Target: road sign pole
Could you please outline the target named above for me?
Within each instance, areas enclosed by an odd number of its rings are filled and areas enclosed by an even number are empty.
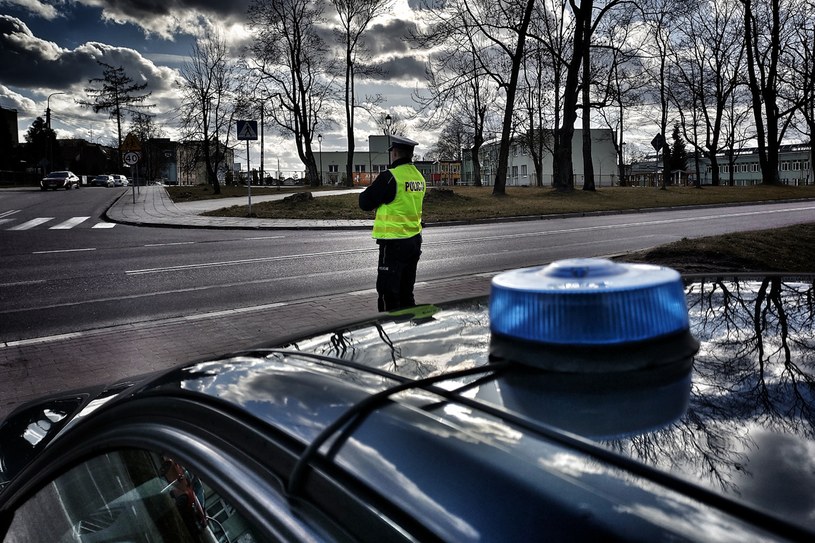
[[[249,151],[249,142],[248,138],[246,143],[247,149],[247,175],[248,197],[248,215],[250,218],[252,214],[251,205],[251,173]]]

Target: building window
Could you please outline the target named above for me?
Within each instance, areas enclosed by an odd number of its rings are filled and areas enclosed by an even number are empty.
[[[781,171],[788,171],[789,169],[789,162],[783,161],[785,162],[781,162]]]
[[[527,176],[527,166],[528,165],[524,164],[520,166],[520,174],[523,176]]]
[[[512,166],[512,176],[513,178],[517,178],[518,176],[518,166]]]
[[[332,164],[328,166],[328,169],[329,173],[338,173],[338,165],[334,164]]]
[[[800,166],[800,161],[795,161],[791,164],[793,164],[793,168],[791,168],[795,171],[799,171],[801,169]]]
[[[751,170],[752,172],[756,172],[759,171],[758,167],[758,163],[752,163],[751,166]]]
[[[366,170],[366,165],[364,164],[358,164],[354,166],[354,171],[358,173],[367,171]]]

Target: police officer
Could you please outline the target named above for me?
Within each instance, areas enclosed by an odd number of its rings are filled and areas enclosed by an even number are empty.
[[[379,246],[378,274],[376,287],[378,295],[378,307],[380,311],[391,311],[416,305],[413,292],[418,261],[421,254],[422,206],[426,188],[424,178],[412,162],[414,148],[418,142],[399,136],[390,136],[390,165],[388,170],[380,173],[374,181],[359,197],[359,205],[362,210],[369,211],[376,210],[372,236]]]

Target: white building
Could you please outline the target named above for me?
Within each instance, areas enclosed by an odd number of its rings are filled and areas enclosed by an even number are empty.
[[[368,149],[355,149],[353,160],[353,179],[355,185],[368,185],[382,171],[387,169],[389,162],[389,139],[387,135],[369,135],[368,140]],[[315,160],[319,175],[323,184],[344,184],[346,179],[347,151],[334,151],[322,152],[321,150],[315,153]]]
[[[735,187],[762,184],[762,174],[757,148],[739,150],[732,160],[724,153],[720,153],[717,158],[717,164],[719,171],[719,181],[722,186],[730,185],[732,168],[732,182]],[[815,184],[815,172],[812,166],[812,147],[808,144],[787,144],[779,147],[779,176],[781,183],[789,185],[806,185]],[[636,186],[653,186],[654,182],[661,183],[662,167],[661,161],[657,162],[654,156],[630,166],[629,184]],[[694,184],[696,172],[694,158],[690,157],[685,172],[673,172],[672,184]],[[704,157],[699,157],[699,168],[702,186],[712,184],[713,175],[710,160]]]
[[[615,133],[609,129],[592,129],[592,158],[596,187],[619,185],[619,171],[614,144]],[[537,186],[537,179],[534,164],[528,150],[519,142],[511,142],[506,186]],[[482,185],[493,185],[496,174],[500,141],[486,143],[481,149],[480,154]],[[583,184],[583,172],[582,129],[575,129],[572,141],[572,155],[574,182],[577,187]],[[551,150],[544,148],[542,186],[552,186],[553,158]],[[472,181],[472,163],[467,156],[463,165],[462,182],[469,185]],[[548,140],[552,139],[550,130]]]

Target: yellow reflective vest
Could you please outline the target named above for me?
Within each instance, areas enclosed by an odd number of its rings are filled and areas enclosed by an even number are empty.
[[[401,239],[413,237],[421,232],[422,206],[426,188],[426,184],[422,175],[414,165],[409,163],[400,165],[389,170],[395,179],[396,187],[396,195],[393,201],[379,206],[376,211],[372,235],[376,239]]]

